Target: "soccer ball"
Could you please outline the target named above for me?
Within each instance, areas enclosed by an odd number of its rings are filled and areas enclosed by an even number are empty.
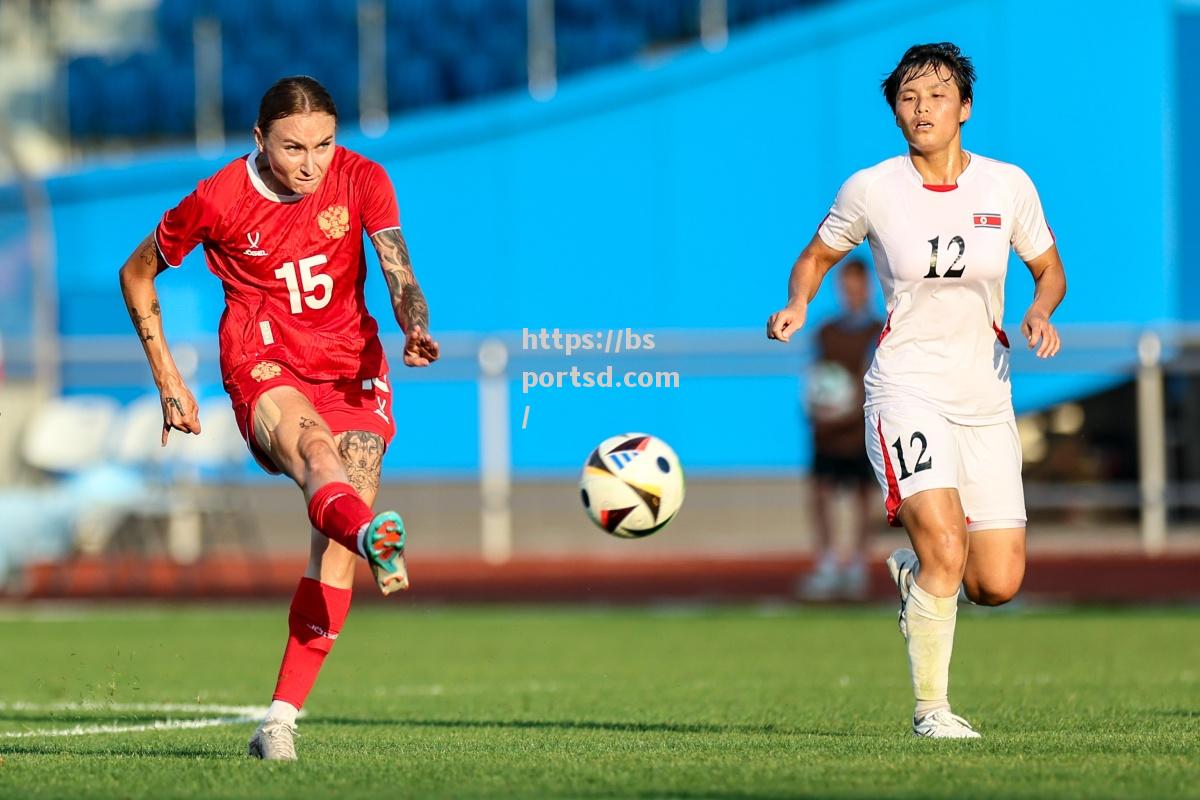
[[[822,361],[815,365],[808,374],[807,389],[805,400],[808,411],[811,417],[818,422],[832,420],[846,416],[855,410],[858,403],[858,393],[855,378],[836,362]]]
[[[678,458],[673,450],[662,440],[644,433],[627,433],[604,440],[589,456],[584,467],[580,487],[583,505],[592,521],[605,532],[621,538],[640,538],[648,536],[663,528],[678,512],[684,497],[684,477]]]

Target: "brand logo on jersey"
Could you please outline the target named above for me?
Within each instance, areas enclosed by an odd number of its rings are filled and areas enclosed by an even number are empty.
[[[268,252],[259,248],[260,234],[257,230],[252,233],[248,233],[246,236],[250,247],[242,252],[246,255],[260,257],[267,256]]]
[[[349,229],[349,216],[348,209],[344,206],[331,206],[318,214],[317,221],[320,228],[328,239],[339,239],[345,236]]]
[[[386,398],[381,397],[377,398],[377,408],[373,411],[386,421],[390,421],[387,414],[387,402]]]
[[[975,213],[973,216],[973,223],[976,228],[992,228],[999,229],[1001,226],[1001,215],[990,213]]]
[[[261,382],[278,377],[281,373],[281,367],[273,362],[264,362],[257,363],[251,372],[251,377],[257,382]]]

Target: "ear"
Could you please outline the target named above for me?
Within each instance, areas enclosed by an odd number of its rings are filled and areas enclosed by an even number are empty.
[[[265,151],[265,144],[263,135],[261,129],[256,125],[253,130],[254,139],[258,150],[261,151]]]
[[[972,100],[966,100],[962,102],[959,118],[960,125],[965,123],[970,118],[972,109]]]

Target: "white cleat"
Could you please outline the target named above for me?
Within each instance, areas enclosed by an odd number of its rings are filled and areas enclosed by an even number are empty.
[[[900,608],[898,618],[899,630],[907,640],[907,630],[905,612],[906,606],[910,593],[910,588],[918,572],[919,562],[914,551],[906,548],[895,550],[889,557],[886,562],[890,574],[897,587],[900,597]]]
[[[913,719],[913,732],[915,736],[926,738],[966,739],[982,738],[980,734],[964,719],[954,714],[948,709],[942,709],[930,713],[919,719]]]
[[[819,566],[803,578],[797,587],[799,596],[804,600],[817,601],[826,601],[834,599],[838,594],[840,587],[840,573],[835,564],[825,564]]]
[[[267,719],[262,722],[256,730],[248,745],[248,755],[264,760],[296,761],[297,757],[294,744],[295,726],[283,720]]]

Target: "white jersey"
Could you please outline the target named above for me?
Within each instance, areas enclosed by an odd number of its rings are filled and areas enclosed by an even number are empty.
[[[847,252],[868,238],[886,300],[887,322],[865,381],[867,409],[898,401],[916,400],[928,404],[955,424],[990,425],[1013,418],[1009,372],[1009,346],[1003,331],[1004,284],[1010,245],[1022,260],[1029,261],[1045,252],[1054,242],[1033,183],[1019,167],[971,154],[967,165],[954,187],[927,187],[908,155],[892,158],[858,172],[845,182],[817,234],[831,248]]]

